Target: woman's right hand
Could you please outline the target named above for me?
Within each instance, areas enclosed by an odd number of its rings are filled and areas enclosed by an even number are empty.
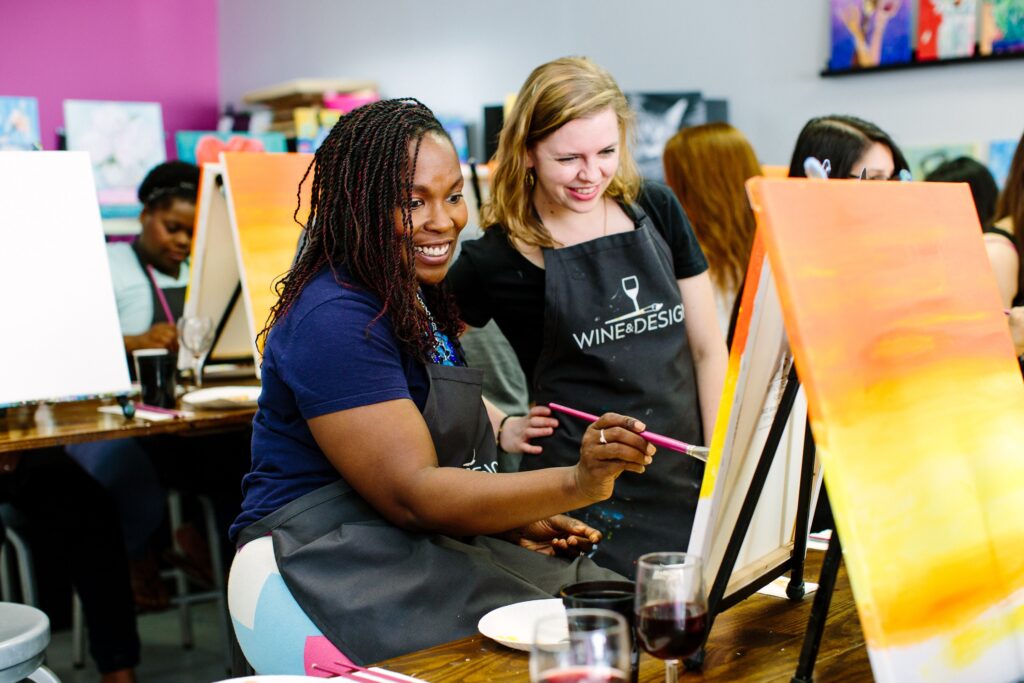
[[[161,322],[153,325],[144,333],[140,335],[124,336],[126,350],[130,353],[135,350],[153,348],[165,348],[172,352],[177,350],[178,346],[177,331],[175,326],[166,322]]]
[[[638,434],[646,430],[646,425],[633,418],[613,413],[605,413],[585,431],[581,444],[580,459],[576,466],[576,484],[581,493],[594,502],[605,500],[612,495],[615,481],[623,471],[642,473],[651,462],[656,449]]]

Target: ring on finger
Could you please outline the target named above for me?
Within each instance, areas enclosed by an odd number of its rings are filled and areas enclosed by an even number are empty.
[[[600,429],[599,434],[600,434],[599,441],[602,444],[607,444],[608,442],[605,435],[604,429]]]

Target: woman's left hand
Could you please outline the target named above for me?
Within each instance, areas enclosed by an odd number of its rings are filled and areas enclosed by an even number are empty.
[[[556,515],[551,517],[529,524],[510,533],[510,540],[525,548],[547,555],[557,555],[576,556],[590,552],[594,544],[598,543],[602,537],[601,532],[580,521],[565,515]]]
[[[500,439],[498,446],[506,453],[538,454],[542,452],[542,447],[530,444],[531,439],[550,436],[558,425],[558,420],[552,417],[550,408],[546,406],[533,406],[527,415],[509,418],[501,430]]]

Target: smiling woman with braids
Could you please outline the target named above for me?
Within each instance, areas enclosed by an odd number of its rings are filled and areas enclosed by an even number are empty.
[[[480,396],[480,372],[466,367],[457,341],[459,317],[444,282],[454,244],[467,219],[461,172],[453,145],[429,109],[413,99],[368,104],[339,120],[313,161],[307,241],[297,262],[279,286],[280,297],[265,331],[262,392],[254,424],[252,472],[245,477],[243,509],[231,532],[240,546],[229,581],[229,604],[242,650],[259,673],[298,673],[336,669],[339,661],[372,662],[475,633],[477,620],[490,609],[520,600],[550,597],[564,582],[616,576],[578,555],[601,537],[594,529],[560,514],[609,497],[621,471],[642,472],[655,450],[638,435],[645,425],[630,418],[606,413],[585,435],[577,464],[516,474],[495,474],[496,439]]]

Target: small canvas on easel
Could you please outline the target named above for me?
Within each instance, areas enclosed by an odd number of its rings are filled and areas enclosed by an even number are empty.
[[[0,336],[0,407],[43,400],[67,400],[96,396],[128,395],[131,387],[89,156],[83,152],[41,152],[7,151],[0,154],[0,279],[4,293],[3,332]],[[60,200],[54,202],[54,188],[59,188]]]
[[[252,358],[252,342],[249,336],[249,326],[245,316],[245,309],[236,293],[240,280],[239,269],[234,236],[230,222],[224,188],[223,167],[219,164],[206,163],[202,168],[197,208],[196,227],[192,248],[190,281],[184,309],[184,316],[210,318],[217,325],[223,323],[223,329],[211,351],[209,361],[228,362]],[[179,367],[184,369],[192,366],[187,354],[179,354]]]
[[[780,403],[793,362],[770,267],[766,264],[762,242],[758,235],[753,248],[731,350],[727,374],[688,550],[704,558],[705,582],[710,588],[721,568],[728,541],[737,523],[742,505]],[[795,529],[805,430],[806,401],[801,389],[794,403],[729,582],[726,597],[779,568],[793,554],[795,534],[807,531]]]
[[[198,209],[193,258],[193,275],[186,303],[186,314],[208,315],[216,322],[230,310],[222,335],[214,348],[213,359],[251,356],[256,364],[256,375],[260,376],[260,353],[255,338],[268,319],[270,310],[278,298],[273,285],[291,266],[300,234],[300,227],[294,220],[299,184],[313,158],[311,154],[265,154],[221,153],[219,165],[204,165]],[[310,186],[308,181],[303,187],[302,204],[308,207]],[[235,291],[240,285],[239,299],[232,304]]]
[[[980,228],[969,190],[964,184],[752,179],[750,183],[801,381],[807,392],[811,423],[876,681],[999,682],[1024,679],[1024,457],[1024,389],[995,282],[978,232]]]

